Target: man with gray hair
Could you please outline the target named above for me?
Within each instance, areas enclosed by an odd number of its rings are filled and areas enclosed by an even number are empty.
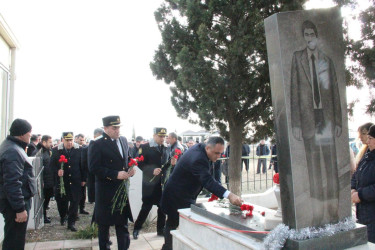
[[[175,167],[174,170],[165,186],[161,201],[161,207],[163,212],[168,216],[164,232],[165,242],[162,249],[172,249],[172,237],[170,233],[171,230],[175,230],[179,224],[179,218],[178,209],[189,208],[191,204],[195,204],[198,195],[203,188],[207,188],[206,189],[220,198],[228,198],[231,203],[238,206],[241,206],[242,202],[241,198],[227,190],[216,181],[214,179],[210,173],[210,162],[216,162],[224,150],[224,140],[220,137],[210,137],[206,143],[201,143],[197,144],[191,148],[180,158]]]

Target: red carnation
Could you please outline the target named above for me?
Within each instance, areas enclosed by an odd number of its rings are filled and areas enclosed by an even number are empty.
[[[248,217],[252,217],[253,216],[252,211],[251,209],[246,215]]]
[[[265,211],[261,212],[261,215],[264,216],[265,216]]]
[[[65,156],[66,155],[61,155],[59,161],[60,163],[64,162],[65,163],[69,162],[68,161]]]
[[[223,158],[227,156],[225,155],[224,153],[222,156]]]
[[[179,155],[177,155],[172,156],[176,159],[180,158],[177,156]]]
[[[208,201],[209,202],[220,199],[216,196],[217,195],[212,194]]]
[[[143,161],[144,161],[144,156],[142,155],[138,158],[138,162]]]
[[[277,174],[274,174],[273,178],[273,182],[277,184],[280,184],[279,175],[279,173],[275,173]]]
[[[182,151],[180,149],[176,148],[175,151],[175,155],[177,155],[177,156],[182,154]]]

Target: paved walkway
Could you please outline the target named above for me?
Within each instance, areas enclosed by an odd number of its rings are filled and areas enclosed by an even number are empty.
[[[90,249],[95,250],[99,250],[98,239],[91,240],[69,240],[59,241],[37,242],[27,243],[24,250],[42,250],[65,249],[81,249],[88,250]],[[131,241],[129,250],[148,250],[161,249],[164,242],[164,238],[156,235],[155,231],[154,233],[140,234],[138,239],[134,240],[130,235]],[[113,243],[110,249],[117,249],[117,241],[115,236],[110,238]]]

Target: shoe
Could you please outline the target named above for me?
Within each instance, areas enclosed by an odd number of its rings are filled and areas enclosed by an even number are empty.
[[[44,218],[44,223],[47,224],[51,223],[51,219],[47,217]]]
[[[76,220],[77,221],[81,220],[80,219],[77,215]]]
[[[80,210],[80,214],[84,214],[88,215],[90,213],[84,210]]]
[[[162,231],[158,231],[157,234],[157,236],[164,236],[164,233]]]
[[[138,239],[139,231],[140,230],[134,230],[133,233],[133,237],[135,240]]]
[[[66,218],[61,218],[60,221],[60,223],[62,226],[65,225],[66,221]]]
[[[112,245],[113,244],[111,240],[109,240],[108,243],[108,245]]]
[[[255,173],[258,174],[260,174],[260,172]]]
[[[77,230],[75,227],[75,225],[68,225],[67,229],[71,230],[72,232],[76,232]]]

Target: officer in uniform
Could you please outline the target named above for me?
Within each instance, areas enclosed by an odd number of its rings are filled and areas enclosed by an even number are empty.
[[[103,118],[104,131],[103,135],[90,142],[88,152],[88,163],[90,173],[94,174],[96,179],[95,186],[95,221],[98,225],[99,246],[101,250],[105,249],[109,249],[109,227],[115,225],[118,247],[119,250],[128,249],[130,244],[130,239],[128,229],[128,220],[133,221],[132,215],[130,207],[129,199],[126,200],[126,204],[121,212],[119,208],[112,212],[113,198],[120,185],[123,185],[123,181],[134,175],[135,169],[129,170],[128,165],[128,160],[129,151],[127,139],[120,135],[120,130],[121,122],[119,116],[108,116]]]
[[[60,221],[61,225],[64,225],[66,221],[66,216],[68,213],[68,228],[72,231],[78,231],[75,227],[75,223],[78,213],[78,207],[81,196],[81,187],[85,185],[84,180],[88,177],[84,176],[84,172],[81,166],[81,149],[79,145],[73,142],[73,132],[63,132],[62,136],[63,142],[53,148],[50,163],[50,168],[54,170],[55,182],[55,196],[60,217]],[[67,160],[67,163],[63,163],[63,169],[61,169],[61,162],[58,161],[63,154]],[[60,177],[63,177],[63,181],[65,190],[65,194],[61,194],[61,190]]]
[[[165,174],[167,167],[161,167],[166,164],[168,160],[168,156],[167,147],[163,144],[168,131],[164,128],[154,128],[154,132],[153,139],[148,143],[140,145],[139,155],[144,157],[144,161],[139,163],[138,166],[143,173],[142,192],[142,200],[143,204],[137,219],[134,225],[133,238],[137,240],[140,231],[153,205],[158,205],[157,231],[158,235],[162,237],[166,218],[159,207],[162,191],[162,178]],[[153,177],[154,179],[150,182]]]

